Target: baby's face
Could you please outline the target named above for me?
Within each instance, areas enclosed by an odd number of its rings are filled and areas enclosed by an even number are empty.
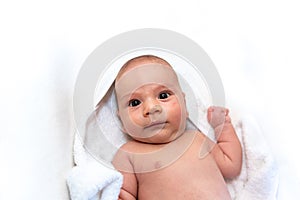
[[[186,123],[187,114],[184,96],[179,85],[176,74],[170,66],[152,63],[127,67],[117,79],[115,83],[115,87],[119,109],[118,113],[122,123],[124,131],[136,140],[148,143],[167,143],[177,138],[184,132]]]

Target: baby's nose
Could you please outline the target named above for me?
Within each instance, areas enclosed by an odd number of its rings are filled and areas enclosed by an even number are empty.
[[[154,101],[148,101],[145,106],[144,109],[144,116],[146,116],[157,113],[161,113],[162,112],[162,108],[160,104],[158,102]]]

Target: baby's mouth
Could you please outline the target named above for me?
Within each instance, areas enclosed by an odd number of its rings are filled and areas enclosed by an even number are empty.
[[[164,126],[165,126],[166,122],[165,121],[161,122],[159,121],[155,121],[153,122],[152,122],[148,125],[144,127],[146,128],[150,128],[154,127],[153,128],[157,127],[161,127],[160,128]]]

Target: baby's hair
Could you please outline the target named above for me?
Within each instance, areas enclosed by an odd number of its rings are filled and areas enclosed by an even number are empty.
[[[144,61],[144,60],[147,61],[151,61],[155,63],[166,64],[170,66],[171,66],[167,61],[160,57],[152,55],[142,55],[137,57],[136,57],[129,60],[124,64],[122,68],[125,67],[130,64],[135,62]]]

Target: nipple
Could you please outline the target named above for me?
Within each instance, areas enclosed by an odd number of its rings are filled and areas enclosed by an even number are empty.
[[[159,169],[163,166],[162,165],[161,161],[156,161],[154,165],[155,169]]]

